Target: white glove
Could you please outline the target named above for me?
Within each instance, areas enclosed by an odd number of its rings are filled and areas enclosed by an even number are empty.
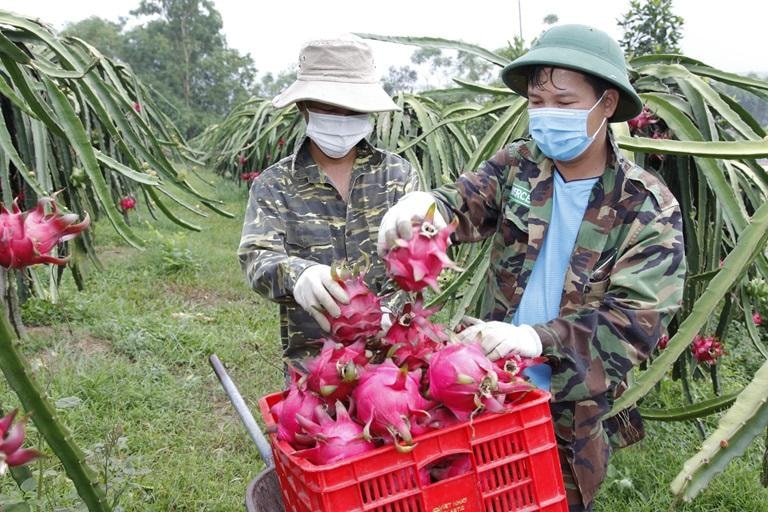
[[[381,321],[380,325],[381,329],[377,337],[382,338],[387,335],[388,331],[392,327],[393,323],[393,318],[394,314],[392,312],[389,308],[382,306],[381,308],[382,314]]]
[[[377,248],[380,256],[384,256],[392,246],[393,242],[399,238],[407,240],[411,239],[413,230],[412,225],[413,220],[421,221],[425,216],[428,210],[435,202],[434,196],[428,192],[415,191],[405,195],[384,214],[379,228]],[[447,222],[436,209],[433,221],[434,226],[438,229],[445,227]]]
[[[541,355],[542,345],[539,337],[535,330],[529,325],[516,326],[509,323],[498,321],[483,322],[473,325],[458,333],[458,338],[465,343],[479,341],[489,359],[494,360],[505,357],[510,353],[514,353],[523,357],[537,357]]]
[[[313,317],[321,328],[326,331],[330,331],[330,324],[325,315],[326,312],[335,318],[339,317],[340,309],[337,303],[349,304],[349,299],[348,295],[339,283],[332,278],[330,266],[321,264],[315,264],[305,269],[298,278],[294,286],[293,293],[295,301]]]

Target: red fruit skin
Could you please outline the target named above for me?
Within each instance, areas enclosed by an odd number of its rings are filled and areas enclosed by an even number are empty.
[[[65,264],[68,260],[47,255],[57,244],[73,238],[89,226],[90,220],[88,215],[78,224],[76,214],[61,214],[53,197],[45,197],[40,199],[35,208],[22,212],[14,200],[11,213],[4,206],[0,204],[0,265],[9,268],[20,268],[39,263]],[[45,208],[49,204],[52,212],[46,213]]]
[[[530,389],[530,385],[518,379],[510,379],[509,383],[499,378],[499,369],[487,357],[479,344],[475,343],[449,345],[432,356],[428,370],[429,394],[431,398],[440,402],[462,421],[467,421],[476,411],[485,410],[492,412],[499,412],[503,410],[507,394]]]
[[[13,422],[18,410],[13,410],[0,420],[0,467],[4,464],[12,467],[22,465],[27,463],[41,455],[37,450],[29,448],[25,449],[21,448],[25,439],[25,435],[26,417],[14,424]]]
[[[710,365],[715,364],[719,358],[723,356],[725,353],[723,345],[713,336],[704,337],[697,335],[692,342],[691,349],[694,358],[698,362]]]
[[[754,312],[752,318],[753,322],[755,326],[761,326],[762,324],[762,318],[760,313],[758,312]]]
[[[413,226],[413,237],[409,240],[397,240],[395,245],[384,257],[385,264],[388,274],[397,284],[401,289],[411,292],[421,291],[428,286],[437,291],[439,290],[437,278],[444,268],[459,269],[447,256],[447,248],[450,243],[450,236],[456,228],[457,224],[452,224],[437,231],[429,221],[424,222]]]
[[[336,401],[335,406],[335,419],[331,418],[322,406],[315,409],[314,416],[317,422],[312,421],[301,415],[297,415],[297,419],[309,436],[315,440],[316,444],[314,448],[298,452],[295,455],[304,457],[315,465],[322,465],[331,464],[375,449],[375,445],[364,439],[362,426],[352,420],[341,401]]]
[[[136,205],[136,201],[133,197],[127,196],[120,200],[120,206],[123,211],[134,209]]]
[[[332,340],[325,340],[320,354],[304,363],[307,373],[305,380],[307,389],[317,394],[328,404],[333,404],[338,400],[346,400],[354,388],[368,361],[364,341],[359,341],[347,346],[337,343]]]
[[[350,300],[349,304],[339,304],[341,315],[337,318],[327,315],[330,326],[331,337],[335,340],[346,345],[361,341],[366,341],[374,337],[380,332],[382,313],[380,303],[381,299],[370,290],[364,280],[364,273],[348,278],[342,278],[336,279],[348,295]]]
[[[432,355],[443,347],[448,338],[442,327],[434,324],[429,320],[429,316],[437,312],[438,308],[424,309],[422,297],[418,297],[413,303],[406,303],[400,315],[392,324],[386,335],[382,339],[382,344],[391,347],[389,355],[397,366],[407,365],[409,370],[421,368],[426,368]]]
[[[662,335],[659,340],[657,346],[659,350],[665,350],[668,345],[669,340],[669,336],[667,335]]]
[[[407,373],[396,366],[389,360],[379,365],[369,365],[352,395],[356,410],[357,419],[369,426],[370,432],[377,436],[393,441],[399,450],[413,446],[413,437],[411,426],[416,425],[418,418],[427,416],[426,411],[435,404],[422,397],[419,391],[420,371]]]
[[[285,392],[283,400],[274,405],[271,410],[277,420],[277,436],[279,440],[287,442],[295,449],[301,449],[310,446],[312,441],[306,434],[297,420],[297,415],[312,417],[315,408],[323,403],[320,398],[310,392],[302,391],[294,381]]]

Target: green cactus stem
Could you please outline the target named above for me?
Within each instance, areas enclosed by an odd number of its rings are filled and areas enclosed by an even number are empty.
[[[755,375],[753,379],[738,396],[733,405],[720,420],[718,427],[704,442],[699,452],[685,462],[683,468],[671,484],[671,491],[679,500],[690,501],[718,474],[735,458],[742,456],[749,444],[768,427],[768,362],[765,362]]]
[[[0,311],[0,367],[10,387],[15,392],[24,408],[28,412],[38,431],[42,434],[50,448],[60,460],[67,474],[74,484],[78,493],[90,512],[107,512],[111,510],[107,503],[105,494],[98,482],[94,472],[86,465],[84,456],[74,443],[66,429],[57,421],[53,409],[27,370],[29,366],[17,348],[17,339],[12,333],[5,314]]]

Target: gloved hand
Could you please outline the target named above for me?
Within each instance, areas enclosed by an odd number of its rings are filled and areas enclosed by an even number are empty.
[[[435,204],[435,199],[432,194],[416,190],[405,195],[384,214],[379,228],[377,248],[380,256],[384,256],[392,246],[394,240],[399,238],[410,240],[412,236],[412,219],[419,221],[423,219],[431,205]],[[440,229],[446,226],[446,222],[442,215],[436,209],[433,221],[435,228]]]
[[[337,303],[349,304],[349,299],[348,295],[339,283],[332,278],[330,266],[321,264],[315,264],[305,269],[298,278],[294,286],[293,293],[295,301],[313,317],[321,328],[326,331],[330,331],[330,324],[325,315],[326,312],[336,319],[340,314],[340,309]]]
[[[381,309],[382,312],[381,323],[380,322],[381,329],[380,331],[375,338],[380,339],[387,335],[388,331],[392,327],[393,323],[394,314],[388,307],[382,306]]]
[[[509,323],[496,321],[481,322],[471,326],[458,333],[458,338],[463,342],[471,342],[480,341],[482,347],[489,359],[494,360],[504,357],[511,353],[517,354],[524,357],[536,357],[541,355],[542,345],[539,337],[535,330],[529,325],[516,326]]]

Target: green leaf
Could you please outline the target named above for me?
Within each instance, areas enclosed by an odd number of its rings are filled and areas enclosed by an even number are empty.
[[[0,33],[0,52],[6,55],[19,64],[28,64],[31,60],[29,56],[13,42],[6,37],[1,31]]]
[[[716,397],[683,407],[662,409],[653,409],[642,407],[638,408],[644,420],[668,422],[673,421],[685,421],[708,416],[726,409],[732,405],[741,391],[725,395]]]
[[[723,262],[723,266],[694,304],[690,313],[680,325],[676,333],[670,340],[667,347],[616,402],[606,417],[612,416],[635,403],[648,393],[667,373],[677,359],[688,347],[690,342],[701,329],[716,310],[720,301],[731,288],[741,277],[745,271],[763,249],[768,237],[768,203],[764,203],[754,214],[751,221],[743,231],[736,245]]]
[[[457,83],[467,90],[484,94],[511,96],[509,95],[519,96],[517,93],[508,88],[501,88],[470,82],[457,78],[453,78],[453,81]]]
[[[756,140],[727,142],[723,141],[688,141],[665,139],[658,139],[639,137],[617,136],[616,141],[621,148],[643,153],[685,155],[699,157],[735,159],[750,158],[768,158],[768,140]]]
[[[690,501],[698,495],[716,475],[723,471],[734,458],[742,456],[746,449],[757,436],[762,434],[768,426],[768,360],[760,368],[752,380],[738,396],[734,404],[720,420],[718,427],[704,442],[699,452],[685,462],[682,469],[671,484],[672,493],[686,501]]]
[[[427,48],[453,49],[476,55],[490,62],[499,66],[506,66],[510,60],[493,52],[487,50],[479,46],[454,40],[440,38],[428,37],[392,36],[379,35],[367,33],[356,33],[357,36],[367,39],[417,46]]]
[[[46,77],[41,77],[54,110],[60,119],[62,126],[73,149],[82,163],[87,175],[103,209],[115,230],[128,242],[136,248],[143,248],[143,242],[136,236],[125,222],[122,216],[113,203],[106,183],[99,167],[95,153],[83,126],[66,97],[55,84]]]
[[[159,180],[157,178],[144,173],[138,172],[124,165],[94,148],[94,151],[96,158],[110,168],[133,181],[147,185],[156,186],[160,184]]]

